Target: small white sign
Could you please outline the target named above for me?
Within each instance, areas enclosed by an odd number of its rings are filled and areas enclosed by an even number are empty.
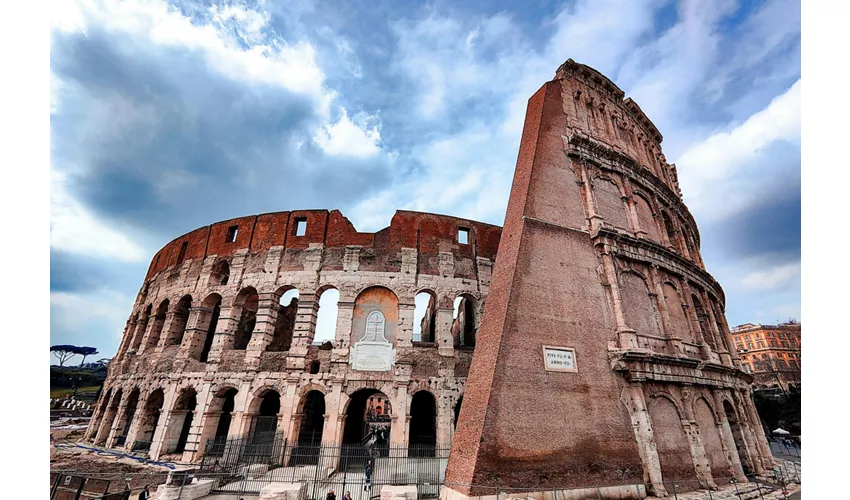
[[[543,346],[544,362],[546,371],[569,372],[577,372],[575,349],[566,347]]]

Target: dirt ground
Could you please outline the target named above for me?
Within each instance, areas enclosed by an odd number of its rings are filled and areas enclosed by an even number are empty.
[[[129,485],[134,494],[140,492],[145,485],[150,485],[151,492],[155,491],[156,486],[165,482],[170,468],[148,464],[129,458],[122,458],[117,456],[102,454],[84,449],[64,445],[73,445],[82,435],[86,429],[67,429],[80,424],[66,423],[65,429],[57,429],[51,426],[51,439],[50,466],[51,472],[59,472],[87,476],[95,475],[101,479],[110,480],[109,492],[118,492],[123,491],[128,483],[126,479],[131,478]]]

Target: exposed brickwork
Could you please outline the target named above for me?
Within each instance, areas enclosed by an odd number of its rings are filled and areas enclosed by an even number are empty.
[[[672,479],[686,482],[691,489],[770,468],[772,460],[750,397],[749,377],[740,367],[723,313],[725,297],[719,284],[706,272],[699,254],[699,234],[692,216],[682,201],[675,169],[661,154],[661,135],[636,103],[599,72],[569,60],[558,69],[555,77],[530,98],[503,232],[446,474],[443,499],[479,497],[495,490],[548,491],[591,484],[622,485],[644,482],[650,494],[666,495],[664,483]],[[568,373],[545,370],[543,346],[574,348],[577,370]],[[621,498],[614,487],[598,494]]]

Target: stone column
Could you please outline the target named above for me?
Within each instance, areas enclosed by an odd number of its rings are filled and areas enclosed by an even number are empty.
[[[684,415],[681,423],[685,434],[688,438],[690,447],[691,456],[694,463],[696,477],[702,487],[715,486],[712,476],[709,460],[706,454],[704,445],[699,432],[699,427],[693,414],[692,397],[692,387],[689,385],[685,385],[682,390],[682,396],[681,400]]]
[[[177,397],[177,390],[176,386],[171,384],[164,393],[163,403],[158,422],[151,441],[151,447],[149,453],[150,459],[157,460],[163,451],[163,445],[166,429],[171,418],[171,413],[175,398]]]
[[[335,330],[334,348],[333,353],[335,358],[348,356],[351,342],[351,336],[353,316],[353,312],[355,304],[353,301],[343,301],[341,296],[337,304],[338,309]]]
[[[643,391],[640,384],[629,384],[623,389],[620,399],[628,409],[638,446],[638,451],[644,467],[644,478],[649,484],[654,494],[659,497],[663,497],[667,495],[663,482],[660,463],[654,439],[654,435]]]
[[[730,391],[733,399],[733,410],[736,415],[741,436],[741,445],[744,449],[737,452],[744,453],[750,464],[756,473],[760,474],[764,472],[755,442],[753,441],[753,437],[749,431],[748,416],[745,409],[740,406],[740,398],[735,389]]]
[[[700,354],[702,359],[708,361],[712,359],[711,349],[705,338],[706,332],[703,332],[700,325],[696,309],[692,301],[692,292],[686,280],[682,280],[681,285],[683,297],[683,304],[685,306],[685,312],[693,336],[696,342],[701,343]]]
[[[453,432],[453,400],[450,395],[441,394],[438,398],[435,394],[436,400],[436,447],[439,449],[450,449]]]
[[[255,329],[254,330],[246,352],[246,366],[255,369],[259,367],[260,357],[267,347],[272,342],[278,316],[279,298],[276,293],[265,293],[259,294],[259,298]]]
[[[106,448],[113,448],[115,445],[117,440],[123,431],[126,420],[128,408],[128,404],[130,397],[129,393],[127,397],[123,397],[114,419],[108,436],[106,442]],[[136,411],[131,408],[130,411]]]
[[[161,349],[158,349],[159,345],[164,344],[166,335],[162,333],[167,331],[165,328],[166,324],[170,325],[173,320],[173,312],[176,306],[171,306],[163,318],[158,318],[155,310],[148,323],[148,327],[145,332],[144,336],[138,350],[139,355],[152,351],[161,353]],[[152,338],[157,330],[159,330],[159,336],[154,344],[150,345],[154,338]]]
[[[205,415],[215,397],[208,382],[203,384],[200,391],[196,397],[196,406],[193,412],[194,416],[190,429],[186,445],[183,454],[182,461],[189,462],[199,459],[203,448],[202,435]]]
[[[396,333],[396,348],[412,347],[414,324],[414,319],[415,303],[402,303],[400,300],[398,304],[399,316],[399,324]]]
[[[133,449],[133,445],[138,438],[139,432],[145,417],[145,408],[146,398],[144,398],[140,398],[135,411],[130,428],[128,429],[124,449],[131,452]]]
[[[238,306],[221,307],[220,314],[213,342],[208,359],[208,363],[213,364],[218,364],[224,351],[231,350],[233,346],[235,332],[238,325],[239,319],[241,317],[242,307]]]
[[[746,482],[747,480],[742,467],[737,449],[729,422],[724,411],[722,394],[716,390],[711,391],[713,399],[714,405],[717,409],[715,417],[721,423],[719,426],[721,441],[726,451],[728,461],[731,465],[735,479],[740,482]]]
[[[406,450],[408,443],[409,413],[408,408],[410,403],[409,401],[406,384],[397,384],[395,387],[395,398],[392,399],[392,421],[390,433],[390,447],[399,450]]]
[[[448,356],[450,357],[454,355],[454,340],[452,336],[451,329],[453,321],[453,306],[451,303],[448,308],[444,307],[438,307],[435,316],[435,335],[438,346],[438,353],[442,356]]]
[[[639,348],[635,330],[630,328],[626,323],[623,310],[622,301],[617,278],[616,269],[613,258],[608,250],[602,251],[602,258],[604,273],[610,291],[612,302],[612,311],[614,315],[618,338],[619,347],[622,349],[632,349]]]
[[[774,463],[773,457],[762,426],[756,410],[754,406],[750,392],[746,389],[742,389],[737,395],[739,404],[747,415],[748,425],[750,431],[755,442],[755,446],[759,453],[762,467],[767,470],[773,469]]]
[[[209,321],[203,321],[212,316],[213,309],[201,306],[196,306],[190,308],[183,340],[176,356],[177,359],[198,359],[203,348],[209,325]],[[158,346],[158,350],[161,350],[161,346]]]
[[[728,366],[732,366],[732,361],[730,352],[733,348],[727,343],[723,334],[718,328],[718,324],[713,305],[706,291],[701,291],[701,298],[703,302],[705,311],[711,332],[715,340],[716,348],[722,364]]]
[[[319,304],[314,293],[304,293],[299,299],[294,328],[293,333],[292,346],[290,350],[290,354],[302,358],[306,355],[307,351],[313,340],[315,333],[315,328]],[[303,368],[303,360],[298,368]]]

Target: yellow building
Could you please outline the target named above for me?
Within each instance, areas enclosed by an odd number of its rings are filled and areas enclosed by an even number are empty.
[[[755,375],[755,386],[764,388],[777,387],[786,391],[790,385],[799,386],[801,378],[801,323],[789,322],[777,325],[745,324],[732,328],[731,333],[744,370]]]

